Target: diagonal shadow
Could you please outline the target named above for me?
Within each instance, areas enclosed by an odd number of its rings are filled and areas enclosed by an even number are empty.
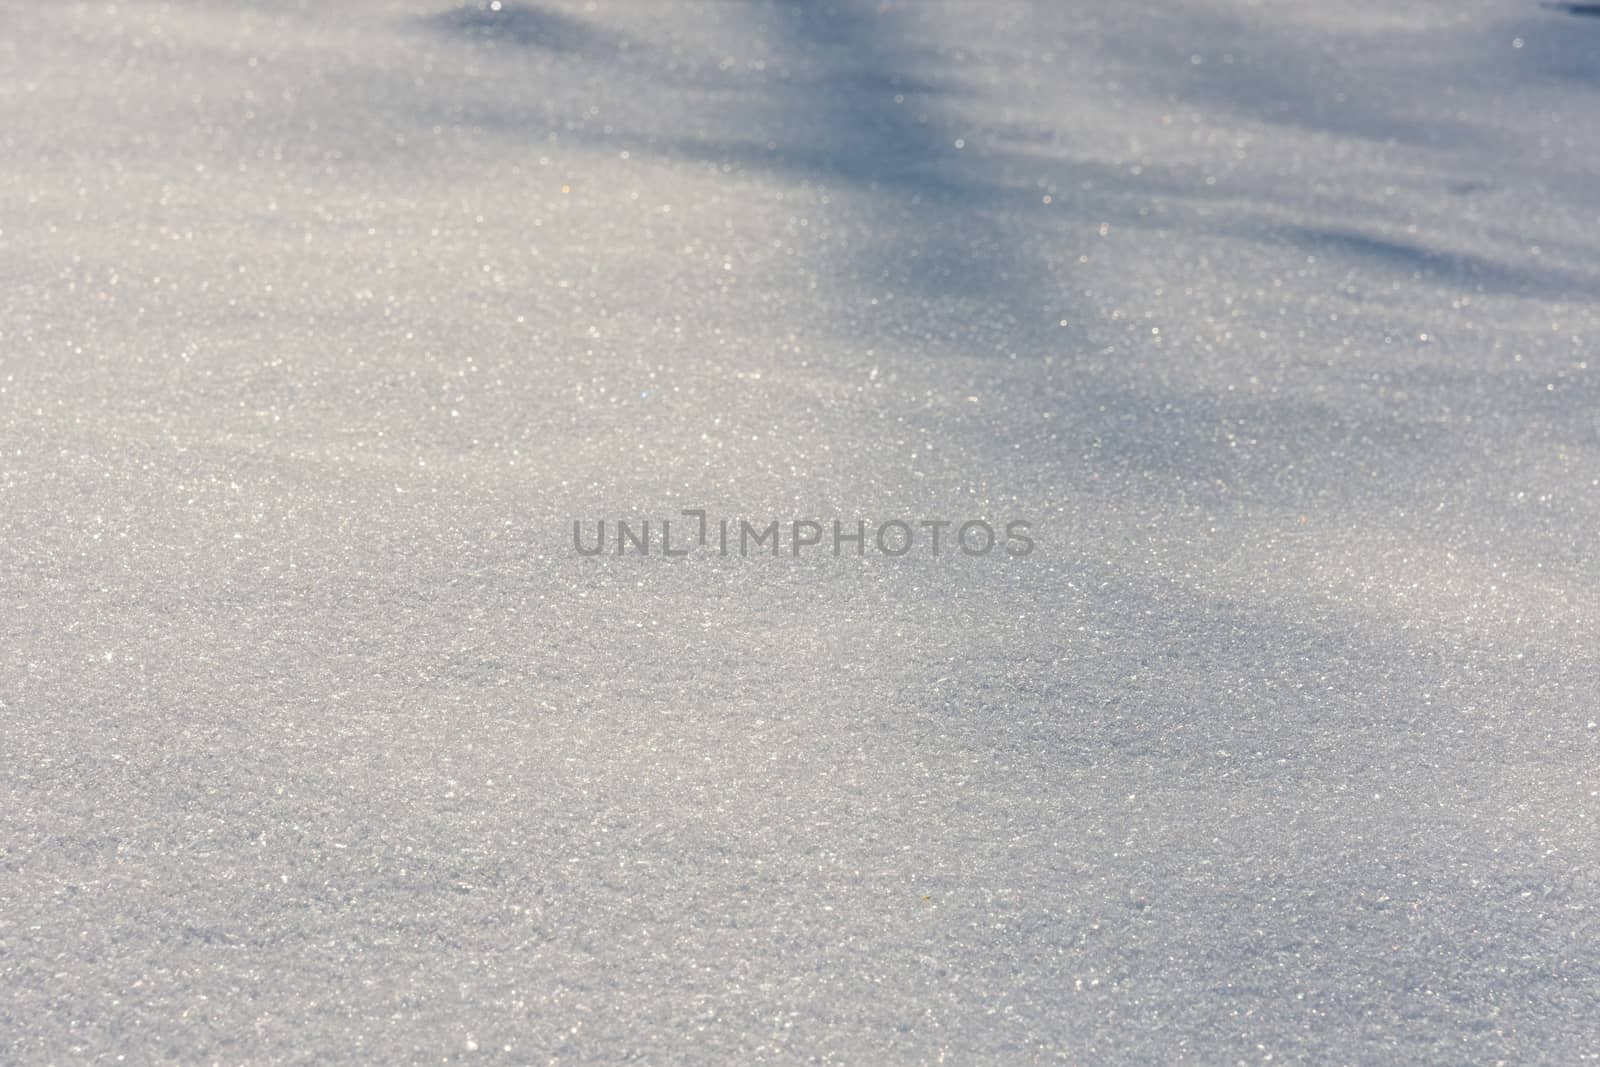
[[[1266,242],[1288,242],[1318,256],[1349,261],[1382,273],[1407,276],[1441,288],[1476,293],[1490,292],[1546,299],[1585,299],[1595,291],[1595,278],[1561,268],[1521,266],[1462,251],[1433,248],[1413,240],[1345,227],[1275,223],[1243,225],[1235,228],[1244,238]]]
[[[1183,494],[1208,494],[1227,484],[1229,499],[1312,507],[1320,490],[1318,457],[1344,452],[1381,454],[1395,473],[1388,495],[1402,505],[1448,471],[1464,434],[1405,410],[1357,418],[1317,403],[1209,393],[1174,381],[1128,354],[1138,338],[1097,318],[1067,286],[1077,258],[1066,219],[1107,218],[1128,222],[1156,196],[1194,201],[1213,196],[1193,177],[1153,168],[1137,179],[1101,160],[1052,157],[1033,163],[1033,172],[1052,170],[1067,187],[1053,216],[1038,216],[1024,207],[1023,155],[981,145],[1005,141],[1006,121],[975,135],[961,121],[961,104],[978,94],[909,10],[857,0],[754,0],[739,7],[768,62],[765,75],[672,67],[658,54],[630,71],[644,85],[686,90],[697,109],[686,123],[675,114],[655,130],[563,131],[563,137],[648,150],[675,159],[776,173],[834,194],[838,217],[866,235],[833,244],[827,259],[832,294],[899,295],[867,312],[833,303],[829,325],[841,336],[895,337],[931,356],[950,351],[986,357],[1000,348],[1056,360],[1057,371],[1030,387],[1033,400],[1049,400],[1059,425],[1071,424],[1095,439],[1096,462],[1111,473],[1153,475]],[[1201,235],[1305,249],[1379,276],[1410,275],[1438,288],[1541,298],[1586,294],[1589,279],[1574,272],[1507,262],[1359,229],[1271,221],[1261,210],[1277,191],[1263,184],[1247,205],[1191,223]],[[1209,90],[1231,97],[1260,95],[1253,107],[1275,106],[1289,83],[1313,91],[1291,68],[1302,46],[1218,18],[1203,24],[1207,46],[1227,38],[1240,53],[1290,57],[1243,70],[1236,83],[1219,72],[1196,76],[1185,58],[1174,85],[1202,75]],[[1429,142],[1442,134],[1403,128],[1372,97],[1336,113],[1299,116],[1322,132]],[[470,115],[470,120],[522,138],[549,130],[550,116],[489,100]],[[1593,392],[1573,388],[1540,399],[1555,416],[1567,416]],[[510,25],[525,23],[537,47],[543,13],[519,6]],[[614,40],[618,36],[593,27],[584,40]],[[1416,380],[1444,381],[1417,362]],[[474,34],[482,16],[469,12],[463,32]],[[1450,402],[1467,408],[1474,394],[1460,392]],[[1061,317],[1088,326],[1059,329]]]

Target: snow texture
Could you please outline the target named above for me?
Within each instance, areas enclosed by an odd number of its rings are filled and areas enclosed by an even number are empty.
[[[0,1060],[9,1063],[1600,1063],[1600,21],[1594,7],[1499,0],[1129,0],[582,0],[449,6],[447,0],[110,0],[0,4]],[[571,523],[674,517],[685,507],[736,518],[1031,520],[1032,555],[578,557]]]

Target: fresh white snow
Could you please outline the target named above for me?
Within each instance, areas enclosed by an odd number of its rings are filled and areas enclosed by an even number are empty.
[[[129,1062],[1576,1063],[1600,1060],[1600,353],[1600,19],[1520,0],[1096,3],[1068,0],[572,0],[451,6],[447,0],[184,0],[0,4],[0,1061]],[[579,557],[572,522],[677,520],[683,508],[737,521],[1031,520],[1038,550],[1026,556],[908,553]]]

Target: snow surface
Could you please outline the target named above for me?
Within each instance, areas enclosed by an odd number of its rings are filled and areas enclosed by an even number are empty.
[[[1600,18],[1523,1],[583,0],[451,7],[443,0],[0,3],[0,1061],[115,1062],[1572,1063],[1600,1061],[1600,310]],[[665,518],[698,506],[728,517],[1031,519],[1040,547],[1029,557],[578,558],[572,520]]]

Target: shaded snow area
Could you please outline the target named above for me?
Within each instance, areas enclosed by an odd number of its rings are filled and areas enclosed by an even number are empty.
[[[1035,0],[566,0],[450,6],[448,0],[0,0],[0,1062],[55,1063],[1571,1064],[1600,1062],[1600,28],[1595,7],[1502,0]]]

